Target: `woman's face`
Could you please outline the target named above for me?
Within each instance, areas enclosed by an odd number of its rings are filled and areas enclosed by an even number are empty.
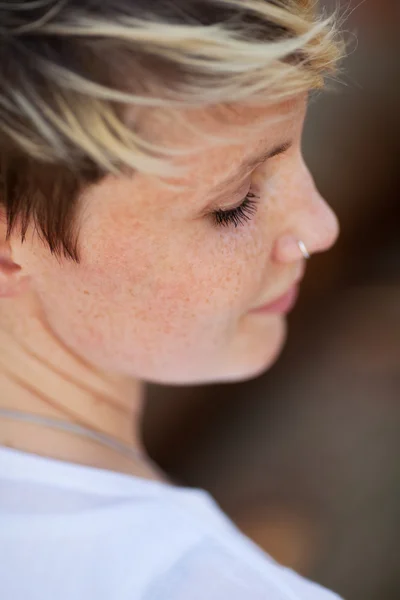
[[[304,260],[295,240],[302,239],[311,253],[329,248],[335,241],[338,231],[336,218],[317,192],[302,158],[300,144],[305,111],[305,99],[300,99],[272,108],[244,108],[231,111],[225,123],[208,120],[206,113],[191,116],[192,123],[219,136],[228,124],[260,123],[241,135],[241,141],[221,147],[205,146],[187,157],[188,172],[181,190],[171,189],[150,176],[109,177],[84,195],[77,216],[80,229],[80,264],[57,260],[36,240],[18,247],[18,261],[28,274],[49,326],[67,346],[99,367],[156,382],[181,383],[240,380],[260,373],[274,361],[282,346],[285,335],[285,315],[277,309],[271,313],[254,310],[282,296],[302,274]],[[158,140],[189,143],[191,132],[152,123]],[[263,155],[253,166],[243,170],[243,164]]]

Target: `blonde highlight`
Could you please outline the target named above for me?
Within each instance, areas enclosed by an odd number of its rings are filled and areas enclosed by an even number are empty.
[[[228,103],[277,103],[303,92],[322,87],[325,76],[334,73],[336,64],[342,53],[334,18],[317,16],[310,0],[153,0],[150,11],[145,0],[105,0],[100,6],[91,0],[33,0],[8,6],[0,3],[0,45],[4,59],[0,74],[0,174],[2,183],[1,202],[6,208],[9,235],[19,221],[24,236],[31,218],[52,251],[77,259],[77,235],[73,234],[73,215],[80,191],[108,173],[138,171],[156,176],[175,175],[179,172],[172,159],[176,151],[143,137],[139,119],[127,121],[127,108],[140,115],[145,111],[165,111],[221,105]],[[64,178],[70,197],[61,191]]]

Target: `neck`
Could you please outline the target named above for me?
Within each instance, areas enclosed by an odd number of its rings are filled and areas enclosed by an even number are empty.
[[[136,380],[100,371],[69,350],[53,333],[46,322],[40,309],[32,295],[16,299],[0,301],[0,408],[11,410],[78,425],[107,436],[129,447],[139,455],[136,460],[93,440],[68,432],[57,430],[46,425],[0,416],[0,445],[57,459],[122,472],[153,479],[164,479],[145,455],[140,434],[140,429],[143,406],[143,385]]]

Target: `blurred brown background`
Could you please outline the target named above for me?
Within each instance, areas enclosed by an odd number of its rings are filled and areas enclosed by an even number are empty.
[[[245,384],[179,389],[152,387],[145,422],[145,439],[152,456],[178,480],[210,491],[235,522],[278,560],[336,590],[348,600],[396,600],[400,599],[400,346],[400,0],[357,0],[341,4],[344,11],[350,13],[345,24],[350,49],[338,85],[312,102],[304,139],[304,151],[319,188],[340,216],[342,236],[334,251],[311,259],[299,305],[290,317],[290,336],[285,351],[275,367],[259,379]],[[325,1],[331,9],[337,2]]]

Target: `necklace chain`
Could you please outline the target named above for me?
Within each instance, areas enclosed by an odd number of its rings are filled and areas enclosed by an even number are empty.
[[[67,422],[20,411],[0,408],[0,417],[46,426],[55,429],[85,437],[101,444],[131,459],[142,462],[151,462],[143,453],[130,447],[126,444],[122,443],[103,433],[94,431],[90,429],[77,424]]]

